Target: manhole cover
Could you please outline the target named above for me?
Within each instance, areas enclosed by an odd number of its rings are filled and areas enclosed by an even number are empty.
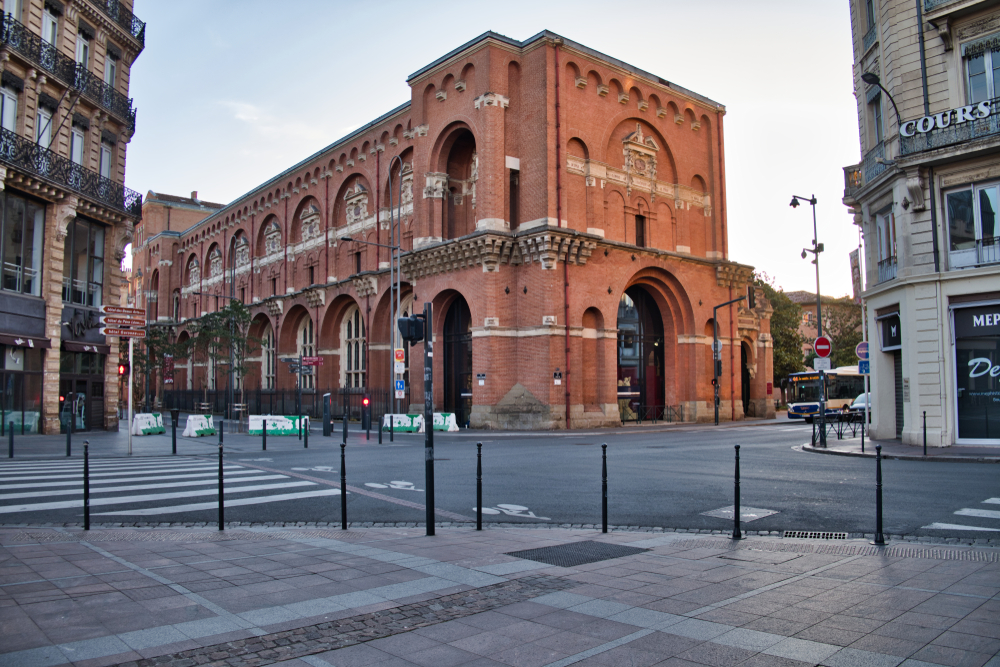
[[[777,511],[748,507],[743,507],[740,512],[741,522],[749,522],[779,513]],[[710,511],[701,513],[702,515],[724,519],[733,520],[735,510],[734,506],[729,506]]]
[[[648,549],[591,541],[582,541],[568,544],[514,552],[508,552],[507,555],[561,567],[570,567],[613,559],[648,551]]]

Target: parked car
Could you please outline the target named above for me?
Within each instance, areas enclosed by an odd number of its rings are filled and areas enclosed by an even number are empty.
[[[869,413],[869,422],[871,417],[871,409],[869,403],[870,394],[862,393],[856,397],[850,406],[849,410],[852,413],[863,415],[867,406]]]

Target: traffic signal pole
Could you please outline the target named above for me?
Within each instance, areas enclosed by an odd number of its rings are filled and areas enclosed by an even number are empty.
[[[742,296],[718,305],[713,308],[713,378],[714,400],[714,411],[715,425],[719,425],[720,386],[721,366],[721,347],[719,342],[717,314],[718,309],[746,299],[746,296]]]
[[[128,455],[132,456],[132,436],[131,429],[133,418],[133,358],[134,338],[129,336],[129,365],[128,388],[128,422],[127,426],[128,434]],[[76,418],[71,413],[71,419]]]
[[[424,417],[425,427],[425,486],[426,508],[426,535],[435,536],[434,513],[434,463],[433,412],[433,346],[432,303],[424,303]]]

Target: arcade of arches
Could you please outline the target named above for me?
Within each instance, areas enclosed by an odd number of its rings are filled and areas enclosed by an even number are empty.
[[[605,427],[631,419],[668,418],[699,422],[713,418],[713,306],[747,294],[753,268],[728,260],[722,105],[548,32],[521,43],[489,32],[410,77],[411,100],[183,230],[145,228],[134,261],[158,272],[155,320],[188,337],[188,323],[234,296],[248,305],[254,318],[250,333],[262,341],[244,385],[265,392],[293,388],[295,380],[279,359],[303,354],[324,360],[303,390],[319,393],[339,387],[390,389],[398,378],[409,384],[411,365],[423,356],[401,343],[391,318],[397,301],[405,314],[433,308],[435,406],[471,427],[525,429]],[[770,307],[759,292],[753,308],[742,302],[718,310],[722,373],[720,415],[725,420],[772,415]],[[174,386],[179,389],[221,386],[212,369],[191,359],[175,361]],[[390,273],[392,245],[400,247],[399,274]],[[396,347],[404,350],[403,374],[397,374],[393,359]],[[555,89],[556,61],[567,83]],[[551,119],[557,108],[561,119],[559,135]],[[408,407],[422,410],[418,397]]]

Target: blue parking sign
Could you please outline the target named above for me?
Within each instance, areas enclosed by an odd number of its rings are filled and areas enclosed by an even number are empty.
[[[859,360],[858,365],[858,370],[859,374],[864,375],[870,375],[870,361],[866,360]]]
[[[395,380],[395,391],[405,391],[405,381],[403,380]]]

